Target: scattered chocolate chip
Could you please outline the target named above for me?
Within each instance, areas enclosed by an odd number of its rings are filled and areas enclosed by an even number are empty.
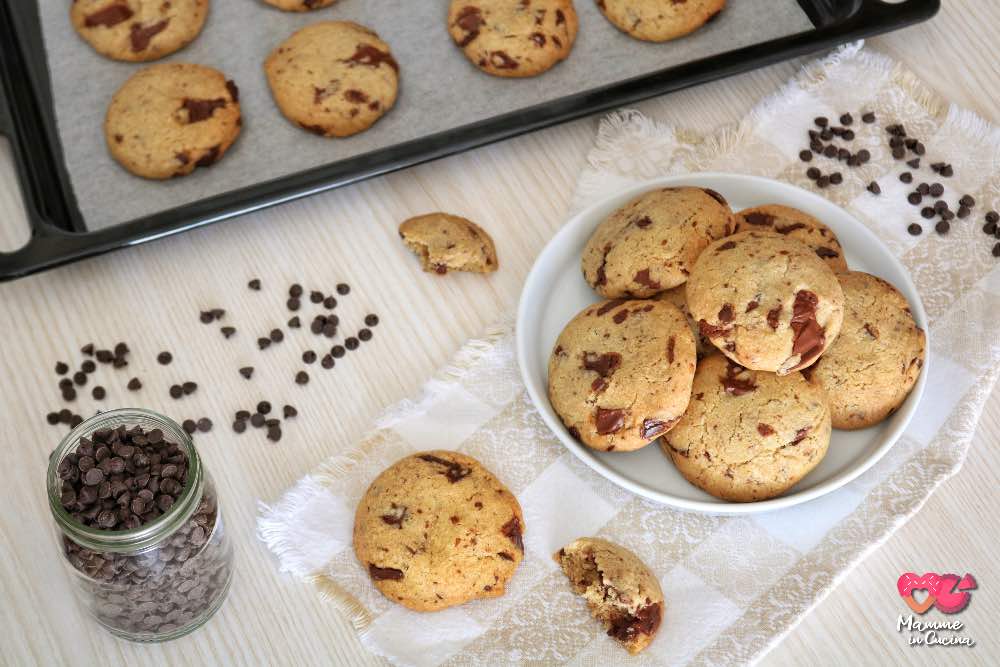
[[[329,354],[325,354],[321,361],[321,365],[323,368],[328,370],[333,368],[335,365],[335,359]]]
[[[170,364],[173,358],[171,353],[168,351],[162,351],[157,356],[157,361],[162,365],[166,365]]]
[[[270,338],[265,337],[261,337],[257,339],[258,346],[261,351],[267,348],[272,344]]]
[[[905,150],[902,146],[898,146],[892,149],[892,157],[896,159],[903,159],[905,156]]]
[[[73,374],[73,382],[77,385],[82,386],[87,383],[87,374],[81,371],[77,371],[77,372]]]
[[[938,213],[948,210],[948,203],[942,200],[937,200],[933,206],[934,210]]]
[[[908,172],[904,172],[899,175],[899,181],[907,184],[912,183],[913,179],[912,173]]]
[[[814,118],[814,122],[816,126],[823,128],[827,127],[829,124],[829,119],[822,116]]]
[[[201,432],[207,432],[211,430],[213,426],[212,422],[208,417],[203,417],[198,420],[197,425],[197,429]]]
[[[840,185],[843,181],[843,175],[839,172],[835,172],[829,175],[830,183],[834,185]]]
[[[812,160],[813,154],[811,150],[802,150],[799,154],[800,160],[804,162],[808,162]]]
[[[311,303],[316,304],[322,303],[325,297],[323,293],[319,291],[314,290],[310,292],[310,299]]]
[[[359,341],[353,337],[348,337],[344,342],[346,349],[351,351],[356,350],[359,346]]]
[[[846,126],[850,126],[853,122],[853,116],[849,113],[844,113],[840,118],[841,125]]]
[[[301,306],[301,303],[299,299],[294,297],[290,297],[286,303],[288,309],[294,312],[299,310]]]
[[[917,186],[916,191],[923,196],[930,195],[930,186],[926,182],[922,182]]]
[[[919,224],[915,223],[911,223],[907,228],[907,230],[911,235],[916,236],[920,235],[924,229]]]
[[[335,297],[331,296],[326,297],[323,301],[323,305],[326,309],[331,310],[337,307],[338,303]]]
[[[305,371],[299,371],[295,377],[295,382],[300,385],[306,385],[309,381],[309,374]]]
[[[379,322],[378,316],[374,314],[370,314],[365,317],[364,322],[366,326],[371,327],[377,326]]]
[[[276,442],[280,441],[282,437],[282,432],[279,426],[272,426],[268,428],[266,439]]]
[[[990,210],[992,211],[987,212],[984,219],[988,222],[996,223],[1000,222],[1000,213],[994,210]]]
[[[928,193],[932,196],[936,198],[942,196],[944,192],[944,186],[940,183],[935,183],[930,186]]]
[[[197,429],[197,425],[195,421],[191,419],[187,419],[182,422],[182,427],[185,432],[189,434],[195,433]]]
[[[372,340],[373,335],[372,331],[366,328],[362,328],[357,335],[360,341],[365,342]]]
[[[875,123],[876,117],[875,112],[867,112],[862,115],[862,121],[867,124]]]
[[[818,188],[823,189],[829,186],[831,182],[830,176],[826,175],[822,175],[816,180],[816,184]]]
[[[239,368],[239,373],[247,380],[251,379],[254,369],[252,366],[250,366]]]
[[[261,280],[258,278],[253,278],[248,283],[248,288],[255,291],[261,291]]]
[[[65,375],[69,370],[69,366],[64,362],[57,362],[55,366],[55,372],[59,375]]]
[[[331,348],[330,354],[335,358],[340,358],[342,357],[347,353],[344,347],[340,345],[336,345]]]
[[[137,391],[142,388],[142,382],[136,377],[132,377],[128,382],[126,386],[128,390],[133,391]]]
[[[169,394],[172,398],[177,399],[181,398],[183,395],[183,390],[181,386],[174,384],[169,389]]]
[[[294,406],[290,405],[283,405],[283,417],[287,419],[298,416],[298,411]]]
[[[49,412],[46,416],[46,420],[48,424],[53,425],[57,425],[60,421],[60,416],[58,412]]]
[[[269,336],[270,340],[274,343],[278,343],[282,342],[284,337],[283,332],[279,329],[275,328],[270,331]]]
[[[301,323],[300,318],[297,316],[293,316],[287,323],[288,328],[301,328]]]
[[[300,284],[294,283],[289,288],[288,292],[290,297],[294,298],[298,298],[302,296],[304,292],[303,288]]]
[[[838,150],[836,146],[831,144],[827,145],[823,152],[823,155],[829,158],[835,158],[838,154]]]
[[[341,283],[336,286],[336,290],[338,294],[342,295],[347,295],[350,291],[350,286],[345,283]]]
[[[812,180],[816,180],[821,176],[821,172],[818,168],[814,167],[810,167],[806,172],[807,177]]]
[[[81,353],[88,356],[93,356],[95,347],[93,343],[88,343],[81,347]]]
[[[935,230],[940,234],[946,234],[950,229],[950,225],[948,221],[944,220],[940,220],[935,226]]]
[[[182,383],[182,390],[185,395],[189,395],[193,393],[197,390],[197,384],[192,381],[187,381]]]
[[[92,397],[96,400],[103,400],[106,396],[106,391],[104,387],[98,385],[93,388],[91,393]]]
[[[975,205],[975,199],[971,195],[965,194],[960,198],[959,203],[960,205],[971,208]]]
[[[921,216],[927,219],[933,218],[936,214],[936,211],[932,208],[934,207],[926,206],[921,209]]]
[[[214,321],[214,317],[212,316],[211,312],[207,311],[201,311],[199,317],[201,322],[205,324],[210,323]]]
[[[917,192],[912,192],[908,195],[907,199],[909,203],[916,206],[920,204],[922,200],[921,195]]]
[[[235,327],[229,326],[220,327],[220,331],[224,337],[224,338],[228,339],[233,336],[236,332]]]
[[[998,243],[993,246],[992,251],[992,255],[995,257],[1000,257],[1000,243]]]

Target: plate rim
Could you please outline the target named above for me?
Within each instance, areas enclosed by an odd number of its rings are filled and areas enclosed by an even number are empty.
[[[898,441],[914,416],[923,396],[931,362],[931,340],[927,317],[920,294],[908,270],[885,243],[871,229],[845,208],[826,198],[792,184],[761,176],[723,172],[694,172],[649,179],[618,190],[592,203],[569,217],[545,245],[534,261],[524,281],[519,298],[515,324],[515,349],[519,371],[530,400],[548,428],[566,448],[591,469],[618,486],[636,495],[674,508],[701,513],[730,515],[760,513],[794,506],[828,495],[857,478],[881,460]],[[550,406],[546,388],[540,392],[528,367],[528,346],[536,343],[534,338],[528,339],[526,322],[529,292],[549,259],[574,231],[612,200],[635,196],[657,187],[687,185],[704,188],[695,181],[712,180],[735,180],[787,191],[821,206],[837,208],[856,225],[862,236],[882,250],[903,278],[906,291],[915,297],[915,302],[907,297],[915,322],[925,331],[925,358],[921,374],[902,407],[895,413],[899,422],[888,431],[879,447],[868,457],[854,466],[811,488],[765,500],[746,503],[687,499],[653,489],[629,479],[604,464],[591,454],[592,450],[570,436],[562,422],[548,413],[542,406]],[[725,186],[713,186],[724,191]]]

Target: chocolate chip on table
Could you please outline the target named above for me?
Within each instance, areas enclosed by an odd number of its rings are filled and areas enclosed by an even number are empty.
[[[915,145],[912,147],[912,151],[918,156],[922,156],[925,154],[926,150],[925,146],[921,142],[917,141]]]
[[[941,219],[945,221],[949,221],[955,218],[955,213],[948,209],[945,209],[939,213]]]
[[[77,396],[76,390],[72,386],[64,388],[61,393],[63,400],[67,402],[71,402],[75,400]]]
[[[275,343],[279,343],[283,341],[284,336],[283,332],[279,329],[275,328],[270,331],[269,336],[270,340]]]
[[[933,207],[926,206],[921,209],[921,216],[927,219],[933,218],[937,214]]]
[[[850,126],[853,122],[853,116],[848,112],[840,116],[840,121],[841,125],[846,126]]]
[[[377,315],[373,314],[368,314],[364,319],[365,325],[369,327],[374,327],[378,325],[379,319]]]
[[[174,384],[169,389],[169,394],[172,398],[177,399],[181,398],[183,395],[183,389],[180,385]]]
[[[77,371],[73,376],[73,381],[76,385],[81,386],[85,385],[87,382],[87,374],[81,371]]]
[[[957,217],[961,219],[968,217],[971,213],[971,209],[964,205],[960,205],[957,213]]]
[[[137,391],[142,388],[142,382],[136,377],[132,377],[129,381],[126,386],[128,390],[133,391]]]
[[[936,212],[940,213],[948,209],[948,204],[943,200],[939,200],[934,203],[933,207]]]
[[[975,205],[975,200],[971,195],[965,194],[960,198],[959,203],[962,207],[963,206],[970,208]]]
[[[346,349],[350,351],[356,350],[359,346],[359,342],[356,338],[352,337],[348,337],[344,342]]]
[[[920,160],[919,158],[915,158],[906,162],[907,166],[913,169],[918,169],[920,165]]]
[[[299,316],[294,316],[288,320],[287,325],[290,328],[301,328],[301,322]]]
[[[243,367],[239,369],[239,373],[247,380],[251,379],[252,375],[254,371],[254,367],[248,366],[247,367]]]
[[[187,419],[182,422],[182,427],[185,432],[189,434],[195,433],[197,429],[197,425],[195,421],[191,419]]]
[[[917,192],[911,192],[907,197],[908,202],[913,205],[919,205],[922,200],[922,196]]]
[[[265,337],[261,337],[257,339],[258,348],[261,350],[268,348],[271,344],[270,338]]]
[[[853,130],[848,129],[842,132],[841,135],[842,138],[847,141],[851,141],[855,139],[855,134]]]
[[[315,362],[317,358],[317,352],[310,350],[308,350],[302,353],[302,361],[307,364],[311,364]]]
[[[950,229],[950,223],[946,220],[940,220],[935,226],[935,230],[940,234],[946,234]]]
[[[60,416],[58,412],[49,412],[46,416],[46,420],[48,424],[53,425],[57,425],[60,421]]]
[[[81,347],[81,353],[87,356],[93,356],[95,348],[94,343],[88,343]]]
[[[329,354],[325,354],[321,361],[321,365],[323,368],[328,370],[333,368],[335,365],[335,359]]]
[[[220,331],[224,337],[224,338],[228,339],[233,336],[236,332],[235,327],[229,326],[220,327]]]
[[[271,404],[267,401],[260,401],[256,407],[257,412],[262,415],[266,415],[269,414],[272,408]]]
[[[60,389],[73,388],[73,382],[71,378],[66,377],[61,379],[58,384]]]
[[[940,183],[935,183],[930,186],[928,191],[930,195],[936,198],[942,196],[944,192],[944,186]]]
[[[823,155],[829,158],[835,158],[838,154],[838,150],[836,146],[831,144],[827,145],[823,152]]]
[[[813,152],[810,150],[802,150],[799,154],[800,160],[804,162],[808,162],[812,160],[813,156]]]
[[[848,161],[853,157],[849,150],[843,148],[839,148],[837,156],[839,160],[844,161]]]
[[[69,422],[70,428],[74,428],[80,424],[84,421],[81,415],[74,414],[71,418]]]
[[[233,430],[237,433],[241,433],[245,432],[246,428],[246,420],[235,420],[233,423]]]
[[[59,375],[66,375],[69,370],[69,366],[64,362],[56,362],[55,368],[55,372]]]
[[[916,191],[923,196],[930,194],[930,186],[926,182],[922,182],[917,186]]]
[[[246,421],[250,419],[251,414],[248,410],[240,410],[236,411],[234,415],[234,419],[238,421]]]
[[[110,363],[114,360],[115,356],[110,350],[97,350],[94,354],[97,361],[101,363]]]
[[[995,257],[1000,257],[1000,241],[993,246],[992,251],[992,255]]]
[[[88,374],[92,373],[96,371],[96,365],[94,361],[89,359],[82,362],[80,368],[83,372]]]
[[[331,310],[336,308],[338,304],[336,298],[331,295],[326,297],[323,301],[323,305],[326,309]]]
[[[336,286],[336,290],[338,294],[342,295],[347,295],[350,291],[350,286],[345,283],[341,283]]]
[[[283,405],[283,417],[287,419],[298,416],[298,411],[294,406],[290,405]]]
[[[322,329],[322,333],[325,337],[329,338],[333,338],[336,334],[337,330],[337,325],[335,322],[328,320]]]
[[[373,335],[372,330],[364,328],[358,332],[357,336],[361,342],[366,342],[372,340]]]
[[[202,311],[199,316],[201,323],[206,324],[212,323],[214,321],[214,317],[210,311]]]
[[[814,167],[810,167],[806,172],[806,176],[810,179],[815,181],[821,176],[821,172],[818,168]]]
[[[816,184],[818,188],[823,189],[829,186],[831,182],[830,176],[826,175],[822,175],[816,180]]]
[[[191,381],[187,381],[182,383],[182,390],[185,395],[189,395],[195,392],[198,386],[195,382]]]
[[[169,365],[173,359],[172,354],[168,351],[161,351],[157,356],[157,360],[159,364],[164,365]]]
[[[254,278],[249,281],[247,285],[249,289],[256,291],[260,291],[261,287],[261,280],[258,278]]]
[[[907,184],[912,183],[913,179],[913,176],[911,172],[902,172],[899,176],[900,181]]]
[[[829,123],[829,119],[823,116],[819,116],[814,119],[815,125],[822,128],[827,127]]]
[[[834,185],[840,185],[843,181],[843,175],[839,172],[835,172],[829,175],[830,183]]]
[[[296,299],[300,298],[303,294],[304,290],[300,284],[294,283],[289,288],[289,296]]]
[[[201,417],[197,422],[197,427],[198,431],[203,432],[207,432],[211,430],[213,426],[212,421],[206,417]]]
[[[907,229],[910,234],[914,236],[917,236],[921,234],[923,230],[920,224],[915,223],[911,223]]]
[[[905,150],[902,146],[898,146],[892,149],[892,157],[896,159],[903,159],[905,156]]]
[[[262,427],[265,423],[266,419],[263,414],[258,412],[253,414],[250,418],[250,422],[254,427],[258,428]]]
[[[309,381],[309,374],[305,371],[299,371],[295,377],[295,382],[300,385],[306,385]]]
[[[279,426],[272,426],[268,428],[268,429],[266,438],[274,442],[280,441],[282,436],[282,432]]]
[[[314,290],[310,292],[310,301],[314,304],[318,304],[322,303],[325,297],[323,293],[319,291]]]
[[[994,210],[990,210],[992,211],[987,212],[985,216],[985,220],[994,224],[1000,223],[1000,213]]]
[[[294,312],[299,310],[301,306],[301,301],[297,298],[291,297],[287,300],[286,305],[289,310]]]
[[[873,112],[865,112],[862,116],[862,121],[867,124],[875,123],[876,118],[876,114]]]
[[[106,396],[106,391],[104,387],[98,385],[93,388],[91,393],[92,397],[96,400],[103,400]]]

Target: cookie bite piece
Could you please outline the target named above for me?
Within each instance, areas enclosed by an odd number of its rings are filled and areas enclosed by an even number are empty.
[[[399,228],[399,234],[406,246],[418,256],[424,271],[443,275],[451,271],[463,271],[479,273],[491,273],[500,268],[493,239],[482,228],[466,218],[445,213],[437,212],[414,217],[403,222]]]
[[[132,62],[143,62],[159,59],[179,50],[191,42],[200,34],[208,14],[209,0],[171,0],[167,2],[152,2],[141,0],[74,0],[69,5],[71,23],[79,35],[103,56],[117,60]]]
[[[585,247],[582,257],[582,268],[585,279],[597,293],[606,298],[646,298],[684,283],[699,255],[709,243],[732,233],[734,225],[731,211],[725,199],[715,191],[693,187],[672,187],[649,191],[614,212],[598,225]]]
[[[112,157],[131,173],[148,179],[165,179],[188,175],[198,167],[208,167],[220,160],[239,136],[241,129],[241,112],[238,87],[217,70],[200,65],[181,63],[164,63],[146,67],[133,74],[113,96],[104,121],[105,140]]]
[[[569,56],[577,35],[578,19],[572,0],[534,0],[528,3],[521,0],[452,0],[447,20],[449,34],[471,63],[485,73],[501,77],[529,77],[541,74]]]
[[[638,654],[651,643],[661,626],[665,606],[663,593],[657,578],[636,555],[624,547],[600,538],[589,537],[579,539],[563,547],[553,556],[568,579],[574,593],[584,598],[592,614],[605,628],[608,635],[619,641],[630,654]]]
[[[714,354],[700,361],[694,380],[691,403],[681,420],[661,441],[661,448],[670,458],[685,479],[715,497],[734,502],[760,501],[781,495],[813,470],[827,453],[831,431],[831,419],[825,393],[818,384],[810,384],[798,371],[782,376],[771,373],[747,370],[721,355]]]
[[[571,434],[587,446],[600,451],[632,451],[642,448],[672,428],[688,405],[696,361],[695,342],[683,314],[666,301],[614,300],[589,305],[565,326],[556,343],[548,365],[548,392],[551,404]]]
[[[309,25],[297,31],[273,50],[265,61],[264,68],[273,97],[280,110],[289,120],[305,130],[324,137],[347,137],[368,129],[390,110],[396,101],[399,84],[399,66],[388,45],[372,30],[350,21],[324,21]]]
[[[837,339],[818,362],[802,372],[810,382],[822,386],[828,396],[833,428],[849,430],[865,428],[879,423],[894,413],[906,399],[917,381],[924,363],[926,340],[925,332],[916,324],[906,298],[887,281],[863,272],[849,272],[838,275],[845,299],[844,321]]]
[[[392,601],[417,611],[436,611],[477,599],[501,596],[523,557],[524,516],[517,499],[493,474],[473,458],[454,451],[434,450],[407,456],[383,471],[371,484],[358,505],[353,532],[354,553],[379,591]]]
[[[736,232],[756,230],[774,232],[796,240],[809,247],[837,273],[849,270],[843,250],[834,232],[818,219],[796,208],[775,204],[768,204],[740,210],[735,216]]]
[[[634,38],[646,41],[663,42],[678,38],[693,32],[716,18],[726,5],[726,0],[597,0],[597,5],[606,18],[620,30]]]
[[[738,233],[710,244],[698,259],[686,284],[688,306],[702,333],[713,345],[738,364],[750,369],[787,374],[812,365],[837,338],[843,318],[843,293],[835,274],[823,260],[808,246],[777,233],[752,231]]]

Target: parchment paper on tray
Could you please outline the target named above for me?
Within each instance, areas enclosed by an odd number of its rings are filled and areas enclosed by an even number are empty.
[[[301,14],[278,11],[257,0],[213,0],[205,29],[192,45],[164,60],[198,63],[218,68],[239,85],[244,125],[241,137],[221,162],[184,178],[154,183],[131,175],[114,162],[105,148],[102,126],[108,101],[121,84],[142,65],[111,61],[96,54],[71,28],[66,1],[40,0],[40,11],[60,138],[76,197],[88,229],[96,230],[236,189],[337,161],[700,58],[807,30],[812,26],[796,0],[733,0],[717,19],[691,36],[663,44],[642,43],[619,32],[602,16],[592,0],[577,0],[581,28],[571,57],[543,75],[531,79],[505,80],[481,73],[470,64],[448,36],[445,23],[449,0],[341,0],[331,7]],[[394,109],[368,131],[347,139],[324,139],[300,130],[284,119],[272,101],[261,65],[272,48],[297,29],[317,20],[352,20],[373,28],[390,45],[401,67],[401,93]]]

